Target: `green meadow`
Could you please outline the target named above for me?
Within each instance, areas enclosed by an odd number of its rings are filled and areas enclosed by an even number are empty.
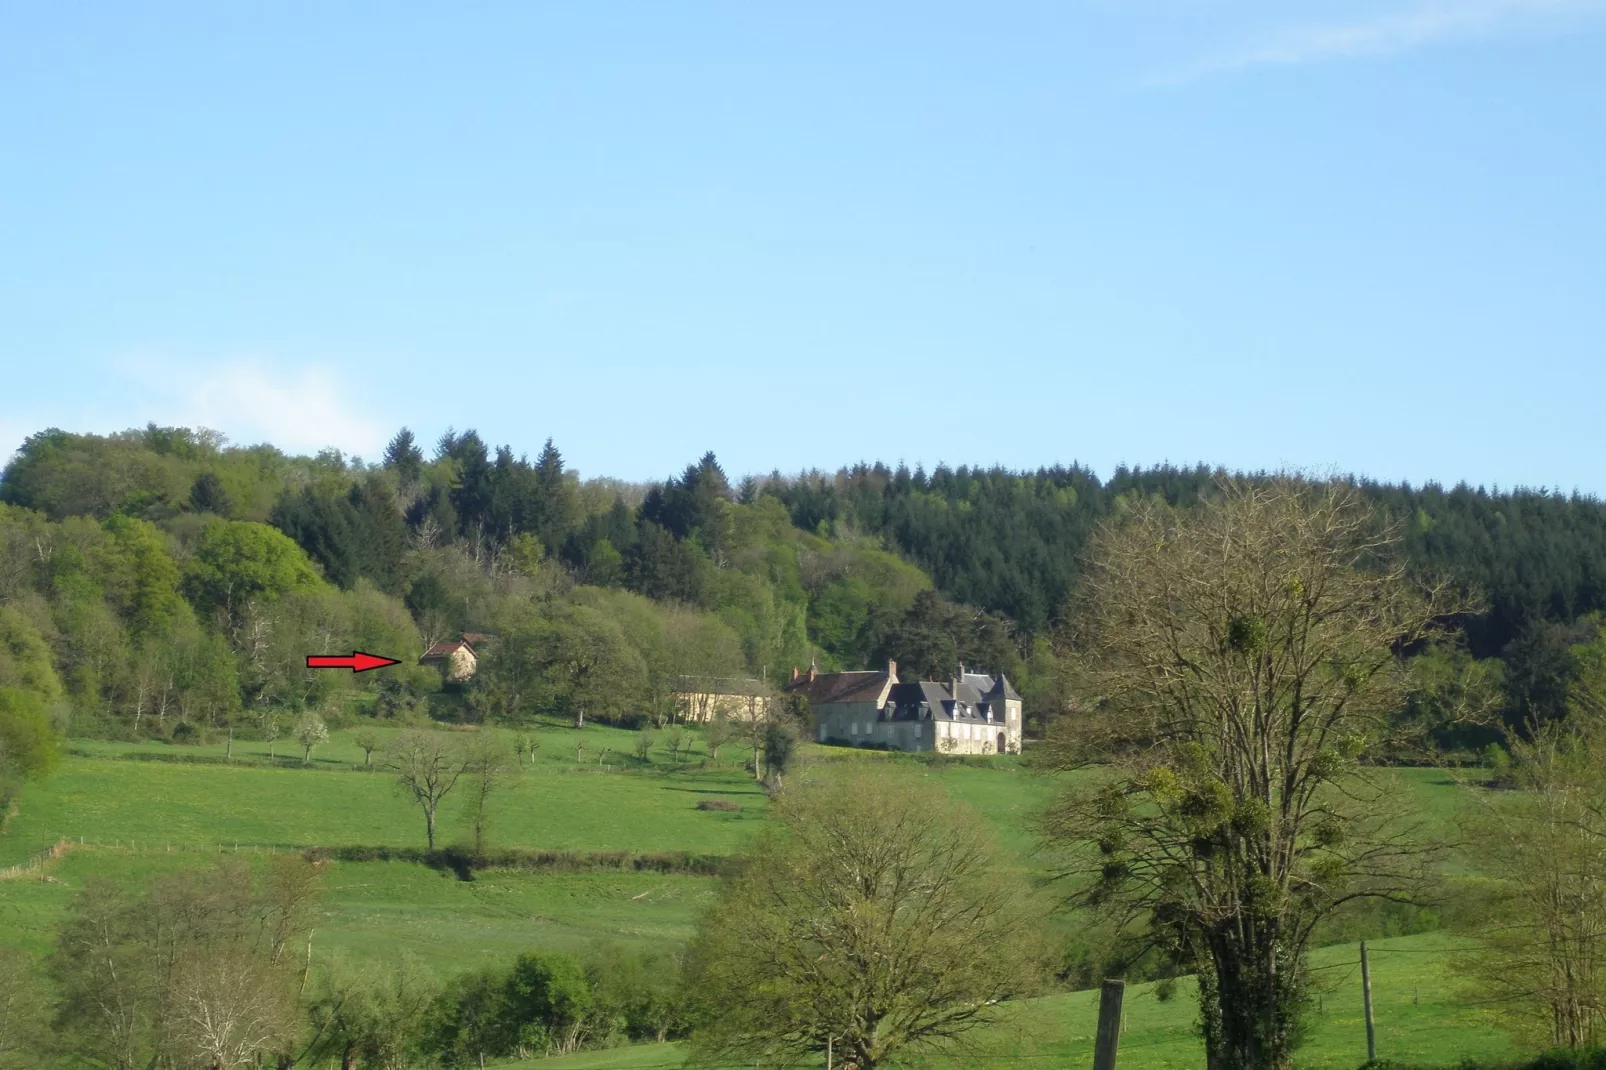
[[[1456,978],[1456,962],[1465,945],[1440,933],[1371,942],[1371,969],[1379,1059],[1451,1067],[1465,1060],[1501,1059],[1516,1054],[1487,1011],[1469,1004]],[[1001,1024],[976,1037],[968,1058],[915,1060],[906,1065],[939,1070],[962,1067],[1090,1067],[1099,993],[1083,991],[1020,1001]],[[1322,948],[1312,956],[1319,1001],[1309,1038],[1295,1063],[1310,1070],[1353,1070],[1367,1059],[1357,947],[1345,945]],[[1171,998],[1161,1001],[1153,984],[1131,986],[1126,997],[1119,1066],[1143,1070],[1196,1070],[1204,1064],[1203,1047],[1194,1029],[1195,1013],[1193,989],[1184,981]],[[664,1070],[682,1065],[686,1055],[678,1044],[661,1044],[594,1052],[544,1061],[553,1070]]]
[[[94,879],[127,882],[228,856],[260,861],[313,846],[423,847],[421,812],[380,769],[368,770],[349,732],[339,732],[304,765],[295,744],[234,743],[199,747],[78,741],[53,778],[29,787],[0,838],[0,867],[25,862],[53,844],[67,845],[58,858],[0,881],[0,941],[43,956],[74,893]],[[596,940],[669,948],[689,939],[717,884],[712,877],[619,870],[573,872],[485,871],[469,882],[416,862],[330,862],[314,938],[315,960],[381,965],[409,958],[440,977],[537,948],[579,949]],[[672,765],[660,746],[645,764],[634,758],[634,733],[596,727],[542,729],[537,754],[494,800],[490,837],[495,847],[567,851],[678,852],[717,856],[735,855],[763,826],[768,800],[741,767],[741,747],[727,745],[716,764],[699,749],[688,762]],[[1374,976],[1381,1056],[1442,1065],[1506,1052],[1504,1036],[1456,990],[1457,942],[1441,933],[1375,941]],[[896,762],[913,775],[933,778],[995,825],[1001,846],[1026,869],[1042,872],[1031,821],[1058,786],[1011,758],[984,763],[940,762],[808,746],[809,762]],[[1090,1063],[1096,993],[1078,992],[1023,1001],[980,1041],[974,1065],[1060,1066]],[[1301,1066],[1355,1067],[1365,1058],[1354,944],[1325,947],[1315,956],[1320,1000]],[[1144,984],[1129,994],[1123,1067],[1195,1067],[1201,1064],[1191,994],[1184,984],[1169,1001]],[[1468,794],[1457,776],[1440,769],[1390,771],[1403,794],[1404,809],[1428,837],[1453,838],[1456,812]],[[684,1059],[676,1045],[649,1045],[550,1060],[551,1067],[669,1067]],[[466,839],[465,791],[442,805],[442,843]],[[697,810],[706,798],[736,802],[736,812]],[[1465,871],[1465,860],[1450,858],[1449,871]]]
[[[223,747],[79,745],[49,782],[28,790],[0,845],[0,865],[13,863],[61,839],[156,850],[185,845],[291,848],[346,845],[424,847],[424,822],[418,806],[398,793],[391,778],[379,769],[364,771],[362,753],[342,732],[304,768],[298,758],[268,765],[264,744],[234,745],[235,765],[201,764],[196,759],[222,760]],[[500,846],[577,851],[680,851],[731,854],[759,826],[766,800],[762,792],[724,752],[721,766],[674,771],[661,753],[644,773],[626,753],[634,735],[609,729],[587,729],[590,754],[579,763],[567,733],[552,732],[537,757],[493,802],[494,840]],[[440,818],[443,843],[465,832],[463,789],[443,801]],[[725,797],[743,806],[735,813],[697,811],[697,801]],[[612,743],[611,765],[595,760]]]

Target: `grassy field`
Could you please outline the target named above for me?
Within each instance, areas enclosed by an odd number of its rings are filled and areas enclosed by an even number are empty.
[[[414,863],[332,863],[328,865],[314,938],[318,958],[341,957],[354,961],[390,963],[407,954],[440,977],[483,964],[504,965],[519,951],[531,948],[576,949],[599,939],[637,946],[681,944],[691,937],[699,910],[714,892],[713,878],[635,873],[530,874],[488,871],[469,883]],[[100,848],[74,850],[48,868],[50,880],[22,879],[0,882],[0,942],[41,956],[52,948],[56,927],[73,894],[92,879],[129,884],[184,867],[203,865],[235,852],[174,852]],[[267,855],[243,849],[239,856],[251,861],[265,860]]]
[[[0,866],[16,862],[59,840],[160,849],[190,843],[292,848],[322,845],[424,846],[424,822],[417,806],[398,794],[389,775],[362,771],[362,755],[343,732],[318,754],[313,766],[258,764],[244,745],[236,745],[237,765],[129,760],[140,753],[189,758],[221,757],[222,749],[94,744],[91,757],[71,756],[48,782],[28,789],[0,844]],[[663,763],[640,772],[633,758],[611,766],[574,762],[574,748],[561,738],[545,744],[539,757],[495,803],[495,839],[502,846],[568,850],[684,851],[730,855],[757,827],[767,803],[761,790],[734,764],[676,772]],[[443,843],[464,834],[463,791],[446,798],[440,816]],[[609,742],[617,755],[634,737],[611,729],[587,730],[593,757]],[[734,813],[697,811],[695,803],[704,798],[728,798],[744,808]]]
[[[54,778],[28,788],[0,840],[0,867],[23,860],[62,840],[72,846],[37,877],[0,880],[0,942],[43,955],[72,896],[91,879],[131,882],[226,855],[257,859],[310,846],[423,847],[423,818],[383,772],[363,770],[364,756],[347,731],[338,733],[303,766],[298,747],[236,742],[230,764],[223,764],[225,748],[78,741]],[[486,872],[470,883],[412,862],[330,862],[315,940],[316,958],[387,964],[408,955],[440,977],[484,963],[503,963],[529,948],[578,948],[597,940],[670,947],[685,942],[716,887],[712,878],[613,871],[574,873]],[[528,849],[735,854],[762,827],[769,802],[740,767],[741,748],[726,748],[717,766],[703,759],[672,767],[660,749],[645,766],[633,757],[635,734],[597,727],[544,729],[538,754],[496,803],[493,845]],[[1382,1055],[1445,1065],[1505,1050],[1501,1036],[1454,993],[1455,946],[1445,936],[1427,935],[1378,942],[1374,973]],[[998,830],[999,842],[1026,869],[1041,870],[1030,820],[1058,786],[1008,758],[987,764],[927,763],[879,753],[809,746],[810,762],[888,762],[942,783],[953,798],[974,805]],[[1073,993],[1022,1002],[1009,1023],[985,1036],[983,1065],[1056,1066],[1089,1062],[1094,993]],[[1364,1058],[1353,944],[1319,951],[1317,977],[1328,983],[1302,1066],[1351,1068]],[[1195,1067],[1201,1063],[1189,992],[1163,1003],[1144,985],[1131,993],[1123,1067]],[[1429,838],[1453,839],[1457,811],[1467,796],[1458,778],[1437,769],[1390,772]],[[673,1066],[682,1059],[673,1044],[592,1053],[545,1064],[558,1068]],[[467,832],[459,796],[442,806],[442,843],[461,840]],[[726,798],[743,807],[738,813],[698,811],[698,800]]]
[[[51,880],[0,880],[0,942],[43,953],[71,896],[93,877],[131,883],[154,873],[237,854],[250,859],[312,846],[424,846],[423,817],[383,772],[363,770],[363,751],[337,732],[308,767],[283,752],[271,763],[263,743],[235,743],[232,765],[220,764],[225,748],[77,741],[55,777],[29,788],[0,841],[0,866],[18,863],[63,840],[70,850],[43,871]],[[317,944],[321,950],[384,961],[409,953],[441,975],[530,947],[577,947],[593,940],[679,945],[689,936],[714,884],[706,877],[612,872],[568,874],[489,872],[470,883],[411,862],[331,862]],[[735,854],[762,824],[768,801],[739,765],[739,749],[725,748],[720,763],[671,766],[661,751],[645,767],[631,755],[635,734],[597,727],[544,730],[538,756],[496,802],[491,839],[496,846],[534,849]],[[999,828],[1000,842],[1024,861],[1032,848],[1029,817],[1047,799],[1052,785],[1007,760],[996,767],[908,765],[914,774],[939,778],[953,796],[977,806]],[[448,797],[441,814],[442,843],[467,836],[461,798]],[[897,761],[885,755],[810,747],[814,760]],[[711,797],[738,802],[739,812],[698,811],[695,804]],[[576,762],[575,739],[585,739],[585,761]]]

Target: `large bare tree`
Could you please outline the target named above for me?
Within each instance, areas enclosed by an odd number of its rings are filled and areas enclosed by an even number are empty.
[[[34,1064],[33,1041],[43,1035],[43,991],[37,975],[37,967],[26,954],[13,948],[0,948],[0,1070],[17,1070]]]
[[[1408,677],[1401,651],[1434,635],[1462,602],[1446,587],[1413,582],[1394,556],[1394,538],[1347,484],[1278,480],[1221,483],[1206,504],[1186,512],[1155,501],[1137,502],[1104,527],[1091,545],[1084,600],[1069,649],[1085,695],[1080,712],[1059,720],[1046,753],[1059,768],[1099,766],[1049,812],[1047,831],[1071,852],[1080,902],[1108,911],[1137,948],[1157,946],[1200,978],[1201,1020],[1211,1070],[1275,1070],[1289,1066],[1304,1002],[1306,949],[1319,920],[1357,897],[1414,898],[1426,873],[1425,847],[1390,804],[1388,777],[1371,773],[1362,760],[1396,713]]]
[[[469,805],[469,818],[472,829],[476,856],[483,854],[491,821],[490,799],[492,795],[508,786],[519,771],[518,759],[521,753],[508,746],[494,729],[482,728],[475,739],[465,748],[464,757],[468,779]]]
[[[263,873],[241,863],[166,875],[144,885],[91,884],[73,900],[48,966],[59,990],[53,1031],[60,1048],[95,1065],[127,1070],[149,1066],[199,1066],[225,1068],[260,1065],[264,1057],[287,1056],[297,1034],[296,993],[298,973],[292,946],[308,932],[320,884],[319,865],[293,856],[277,858]]]
[[[1523,1039],[1567,1047],[1596,1046],[1606,1039],[1606,791],[1598,772],[1606,744],[1601,723],[1576,711],[1570,722],[1531,726],[1528,736],[1510,741],[1516,793],[1499,792],[1470,827],[1486,872],[1497,879],[1481,898],[1484,910],[1475,927],[1484,952],[1469,961],[1467,975]]]
[[[692,1040],[699,1054],[717,1060],[797,1060],[834,1048],[838,1067],[873,1070],[905,1052],[947,1047],[999,1014],[999,1002],[1030,991],[1040,975],[1029,888],[996,858],[991,829],[933,784],[871,768],[859,768],[793,789],[776,806],[780,828],[752,850],[708,917],[691,955],[689,990],[709,1008]]]
[[[435,847],[438,808],[441,801],[453,788],[470,766],[470,759],[464,748],[439,731],[410,730],[400,734],[393,743],[388,759],[396,774],[398,789],[421,807],[426,823],[427,849],[433,851]]]

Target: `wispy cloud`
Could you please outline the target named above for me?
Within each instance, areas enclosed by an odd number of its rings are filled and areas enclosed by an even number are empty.
[[[1311,24],[1289,27],[1241,49],[1210,57],[1153,79],[1158,84],[1182,84],[1210,76],[1265,66],[1289,66],[1356,58],[1393,55],[1451,40],[1485,38],[1514,33],[1573,26],[1606,13],[1606,0],[1441,0],[1354,21]]]
[[[21,420],[10,417],[0,417],[0,465],[7,463],[26,437],[42,429],[29,425]]]
[[[135,425],[154,419],[158,423],[209,427],[224,432],[231,441],[246,443],[266,441],[289,452],[314,452],[329,445],[348,452],[372,456],[384,444],[386,433],[362,400],[363,383],[335,367],[312,365],[289,367],[258,359],[238,359],[206,364],[146,358],[122,361],[123,372],[143,394],[143,413]]]

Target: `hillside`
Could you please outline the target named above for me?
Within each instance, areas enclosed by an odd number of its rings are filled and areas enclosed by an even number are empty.
[[[909,673],[941,679],[959,662],[1007,674],[1024,696],[1030,729],[1068,701],[1055,650],[1056,625],[1074,592],[1081,551],[1093,530],[1137,497],[1158,497],[1187,509],[1209,495],[1221,473],[1203,468],[1120,469],[1107,482],[1076,466],[1027,472],[863,465],[837,473],[728,480],[711,453],[659,485],[577,478],[550,441],[534,463],[468,433],[443,435],[431,460],[404,429],[375,464],[327,451],[313,458],[288,456],[268,445],[233,447],[211,432],[153,426],[108,437],[49,430],[30,437],[0,477],[0,684],[34,693],[73,734],[133,738],[236,729],[258,734],[306,709],[338,710],[337,691],[378,697],[371,711],[390,718],[432,705],[436,717],[465,721],[587,716],[619,724],[664,721],[673,678],[750,676],[780,685],[793,667],[858,668],[894,659]],[[1466,620],[1470,653],[1438,652],[1440,677],[1492,679],[1508,722],[1555,715],[1606,600],[1606,506],[1546,491],[1362,485],[1421,573],[1446,572],[1484,599],[1488,610]],[[360,648],[402,657],[466,632],[493,634],[503,651],[467,692],[441,697],[434,673],[405,668],[348,680],[301,670],[305,653]],[[1490,737],[1457,729],[1442,744],[1482,746]],[[1447,720],[1430,700],[1416,714]]]

